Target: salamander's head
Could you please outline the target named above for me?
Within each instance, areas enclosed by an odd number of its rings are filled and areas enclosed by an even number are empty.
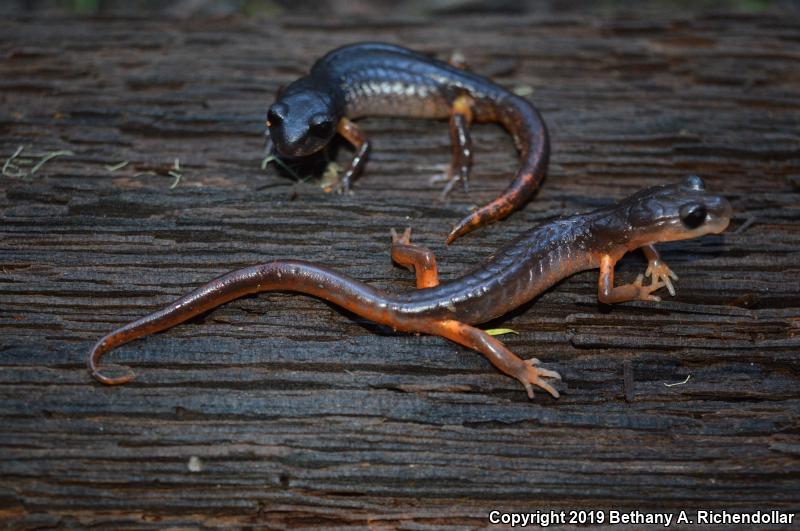
[[[266,123],[270,138],[278,155],[297,157],[309,155],[323,148],[335,134],[338,120],[330,100],[322,93],[312,90],[292,90],[290,85],[268,110]]]
[[[629,246],[631,248],[653,243],[690,239],[709,234],[715,234],[724,231],[728,226],[732,212],[731,204],[723,197],[706,193],[704,181],[696,176],[691,176],[676,184],[654,187],[640,192],[623,201],[620,205],[625,208]]]

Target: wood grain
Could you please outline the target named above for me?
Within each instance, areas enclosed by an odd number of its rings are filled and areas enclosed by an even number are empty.
[[[629,16],[605,21],[570,14],[518,17],[451,17],[446,26],[430,20],[208,19],[184,20],[24,18],[0,21],[0,153],[4,161],[23,145],[19,167],[26,171],[45,153],[71,149],[28,176],[0,178],[0,522],[9,527],[353,527],[435,529],[485,526],[489,509],[670,508],[798,509],[800,486],[800,193],[800,20],[778,15],[700,15],[657,19]],[[560,401],[540,393],[530,402],[516,382],[499,374],[479,355],[436,338],[396,334],[314,299],[277,293],[235,301],[183,326],[122,348],[107,357],[137,370],[138,379],[126,386],[111,389],[90,381],[83,364],[95,339],[229,269],[275,258],[300,258],[327,263],[384,289],[413,289],[413,278],[389,261],[389,229],[413,226],[416,240],[436,250],[443,278],[452,278],[524,228],[562,214],[606,204],[642,187],[676,180],[695,172],[732,201],[736,211],[733,227],[722,236],[665,245],[662,254],[680,276],[676,298],[598,308],[594,272],[577,275],[495,324],[521,332],[503,339],[521,357],[537,356],[565,377]],[[372,158],[352,197],[325,194],[313,178],[298,184],[272,167],[260,171],[264,111],[278,87],[306,71],[315,58],[334,46],[369,38],[407,44],[442,57],[461,50],[474,70],[527,93],[549,123],[553,145],[549,176],[539,196],[518,214],[443,247],[446,232],[466,211],[500,193],[517,167],[512,142],[497,126],[475,126],[476,160],[471,190],[441,204],[428,180],[449,158],[449,135],[444,122],[368,118],[362,124],[374,142]],[[619,267],[621,279],[632,278],[645,267],[642,257],[630,256]],[[350,153],[342,144],[330,154],[343,164]],[[181,180],[167,174],[179,158]],[[299,169],[311,176],[325,161]]]

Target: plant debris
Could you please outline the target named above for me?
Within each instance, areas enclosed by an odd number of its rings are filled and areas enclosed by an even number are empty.
[[[175,158],[173,168],[166,173],[171,176],[175,178],[175,180],[169,188],[174,189],[180,182],[182,177],[182,173],[180,173],[180,163],[178,158]]]
[[[23,150],[25,146],[19,146],[15,152],[5,162],[2,168],[2,174],[6,176],[15,177],[21,177],[27,175],[19,167],[11,162],[18,157]]]
[[[189,472],[196,473],[203,471],[203,463],[201,459],[197,456],[191,456],[187,464],[187,469],[188,467]]]
[[[74,156],[74,152],[67,150],[60,150],[45,154],[37,164],[31,169],[30,174],[31,176],[35,173],[48,161],[56,157],[63,156]]]
[[[509,328],[497,328],[495,329],[488,329],[484,331],[491,336],[503,335],[508,334],[514,334],[519,335],[519,332]]]
[[[340,180],[339,174],[341,169],[339,165],[336,162],[330,161],[326,166],[320,182],[320,187],[326,192],[331,192],[339,184]]]
[[[670,387],[683,385],[687,383],[690,379],[692,375],[687,375],[686,379],[684,381],[673,383],[664,383],[663,385],[667,387]]]
[[[511,90],[516,95],[522,97],[528,96],[534,93],[535,89],[531,86],[527,85],[518,85]]]
[[[263,159],[261,163],[261,169],[265,170],[267,166],[270,162],[274,162],[282,168],[293,176],[296,180],[301,180],[301,177],[284,162],[278,157],[274,154],[271,154]]]
[[[749,216],[744,222],[741,226],[736,229],[733,233],[738,235],[743,233],[753,225],[756,223],[757,219],[755,216]]]
[[[2,173],[4,176],[26,178],[31,176],[41,169],[45,163],[54,158],[61,156],[74,156],[74,152],[67,150],[59,150],[46,153],[42,155],[33,155],[41,158],[33,165],[29,171],[21,166],[32,163],[31,159],[20,157],[25,147],[20,145],[16,150],[5,162],[2,167]]]
[[[119,170],[123,168],[129,164],[129,161],[125,160],[113,165],[106,165],[105,168],[110,172],[114,172]]]

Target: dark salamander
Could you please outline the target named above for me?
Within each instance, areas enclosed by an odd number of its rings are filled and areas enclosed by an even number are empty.
[[[410,229],[401,236],[394,235],[391,254],[394,261],[415,270],[419,289],[404,293],[387,293],[321,265],[295,260],[278,260],[233,271],[212,281],[159,310],[112,331],[96,343],[89,356],[88,365],[93,377],[104,384],[121,384],[130,381],[134,375],[110,376],[101,373],[97,365],[105,352],[135,339],[167,329],[243,295],[267,291],[295,291],[325,299],[363,317],[399,330],[438,335],[482,353],[502,372],[520,381],[532,398],[535,385],[558,397],[557,392],[545,379],[559,377],[557,373],[537,366],[538,360],[522,360],[506,348],[500,341],[473,325],[491,320],[530,300],[562,279],[580,271],[599,268],[598,299],[606,304],[635,300],[660,300],[653,291],[665,287],[674,295],[672,281],[678,278],[663,261],[654,247],[656,243],[694,238],[723,231],[730,221],[731,207],[726,199],[707,193],[699,177],[690,177],[681,183],[644,190],[614,205],[588,213],[569,216],[527,231],[462,276],[444,284],[439,284],[436,262],[432,251],[410,242]],[[614,266],[624,253],[641,248],[650,262],[645,274],[653,280],[646,286],[641,274],[634,283],[614,286]]]
[[[443,197],[460,181],[466,186],[472,162],[472,145],[468,129],[471,122],[497,122],[510,132],[521,155],[521,165],[513,181],[499,197],[472,213],[454,227],[447,238],[448,243],[478,227],[506,216],[523,205],[537,189],[545,174],[549,152],[549,138],[544,122],[535,108],[526,100],[480,76],[452,65],[398,46],[379,43],[361,43],[342,47],[332,51],[317,61],[308,74],[285,87],[268,110],[267,125],[271,146],[280,156],[302,157],[320,150],[338,133],[355,147],[356,153],[337,186],[340,191],[348,191],[353,177],[363,170],[371,144],[353,120],[365,116],[387,116],[449,119],[453,151],[453,156]]]

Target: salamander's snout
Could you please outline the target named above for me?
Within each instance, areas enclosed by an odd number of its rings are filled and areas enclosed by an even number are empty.
[[[691,176],[676,184],[656,187],[641,192],[632,196],[626,211],[630,228],[637,236],[631,240],[636,244],[643,242],[651,243],[690,239],[709,234],[722,233],[729,225],[732,213],[731,204],[724,197],[707,192],[703,180],[696,176]]]
[[[336,133],[336,120],[327,106],[312,94],[301,93],[284,97],[283,100],[275,102],[268,110],[266,123],[270,138],[278,154],[287,157],[303,157],[314,153],[322,149]]]
[[[729,225],[732,213],[732,207],[729,201],[725,198],[721,196],[706,196],[702,203],[705,209],[705,216],[704,223],[707,227],[707,233],[722,233]],[[682,219],[686,226],[686,221]]]
[[[729,224],[732,213],[732,207],[729,201],[721,196],[713,195],[706,192],[705,182],[699,176],[693,175],[686,178],[677,188],[673,194],[675,203],[679,205],[677,212],[681,223],[684,229],[700,231],[702,234],[719,233],[725,230]]]

